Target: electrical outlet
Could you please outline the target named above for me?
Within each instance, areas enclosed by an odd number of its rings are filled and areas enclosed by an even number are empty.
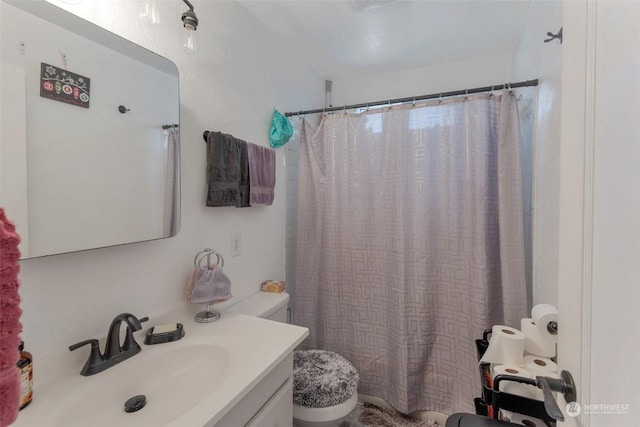
[[[241,254],[241,233],[232,233],[231,236],[231,256],[235,257],[236,256],[240,256]]]

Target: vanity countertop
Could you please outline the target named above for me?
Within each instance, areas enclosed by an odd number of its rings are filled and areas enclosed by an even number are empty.
[[[196,382],[199,388],[172,386],[168,393],[178,401],[190,399],[185,409],[173,408],[162,425],[172,427],[213,425],[241,400],[301,343],[308,334],[308,329],[221,310],[222,318],[216,322],[202,324],[194,322],[193,317],[199,306],[185,306],[175,311],[151,318],[135,336],[142,349],[140,353],[96,375],[84,377],[79,374],[89,349],[80,352],[84,356],[80,359],[69,354],[60,359],[42,360],[34,367],[34,401],[20,412],[14,426],[62,426],[81,425],[90,416],[92,426],[129,426],[144,427],[139,415],[152,410],[153,392],[148,397],[148,406],[136,413],[126,413],[122,405],[115,405],[103,389],[118,389],[110,384],[120,384],[133,378],[141,366],[147,367],[168,357],[184,359],[185,373],[157,372],[158,378],[194,375],[195,368],[189,366],[196,358],[208,364],[207,356],[189,354],[191,350],[215,348],[221,358],[213,358],[214,363],[221,361],[221,366],[210,386],[204,378]],[[162,344],[143,345],[145,331],[155,325],[173,322],[182,323],[186,334],[181,340]],[[137,394],[134,385],[130,391],[114,398],[117,403]],[[91,402],[85,403],[85,399],[107,401],[104,417],[102,403]],[[132,384],[149,382],[147,376]],[[91,411],[92,405],[98,409],[83,415],[82,411]]]

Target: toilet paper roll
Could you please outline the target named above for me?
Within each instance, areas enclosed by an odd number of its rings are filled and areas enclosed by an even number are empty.
[[[551,358],[556,356],[556,342],[548,335],[543,336],[538,329],[532,318],[523,318],[521,321],[521,330],[525,337],[525,341],[524,352],[534,355]]]
[[[490,338],[488,347],[481,359],[479,363],[503,364],[521,366],[523,361],[524,353],[525,336],[521,331],[504,325],[495,325],[492,329],[492,333]]]
[[[499,391],[511,394],[531,398],[535,398],[537,394],[537,387],[527,384],[520,383],[512,381],[501,381],[499,385]],[[510,375],[529,379],[533,378],[532,374],[527,370],[521,367],[512,365],[496,365],[492,370],[492,378],[494,378],[498,375]]]
[[[531,373],[533,377],[538,376],[550,376],[558,372],[558,368],[557,364],[548,358],[537,356],[532,355],[528,355],[524,357],[524,365],[525,369]]]
[[[498,419],[502,421],[510,422],[511,419],[514,413],[514,412],[503,409],[501,409],[499,410]]]
[[[533,307],[531,311],[531,317],[542,337],[549,339],[555,343],[557,343],[558,339],[557,333],[555,333],[550,329],[554,321],[557,326],[558,318],[558,312],[557,308],[549,304],[540,304]]]
[[[524,358],[524,366],[531,374],[533,379],[537,376],[544,376],[554,378],[559,378],[557,364],[550,359],[538,356],[530,355],[526,355]],[[533,397],[538,400],[544,400],[542,389],[536,387],[536,391]]]

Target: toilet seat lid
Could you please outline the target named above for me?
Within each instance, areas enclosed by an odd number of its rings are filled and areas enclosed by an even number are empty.
[[[311,408],[323,408],[340,404],[348,400],[357,390],[359,375],[355,367],[341,355],[333,352],[322,350],[295,350],[294,355],[293,385],[294,389],[293,394],[294,404]]]

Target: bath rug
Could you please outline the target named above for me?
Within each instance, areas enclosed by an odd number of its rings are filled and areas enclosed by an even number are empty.
[[[438,427],[438,423],[432,419],[423,420],[415,419],[401,413],[392,409],[383,408],[373,404],[365,402],[366,403],[358,403],[355,409],[349,415],[346,420],[341,423],[339,427]]]

